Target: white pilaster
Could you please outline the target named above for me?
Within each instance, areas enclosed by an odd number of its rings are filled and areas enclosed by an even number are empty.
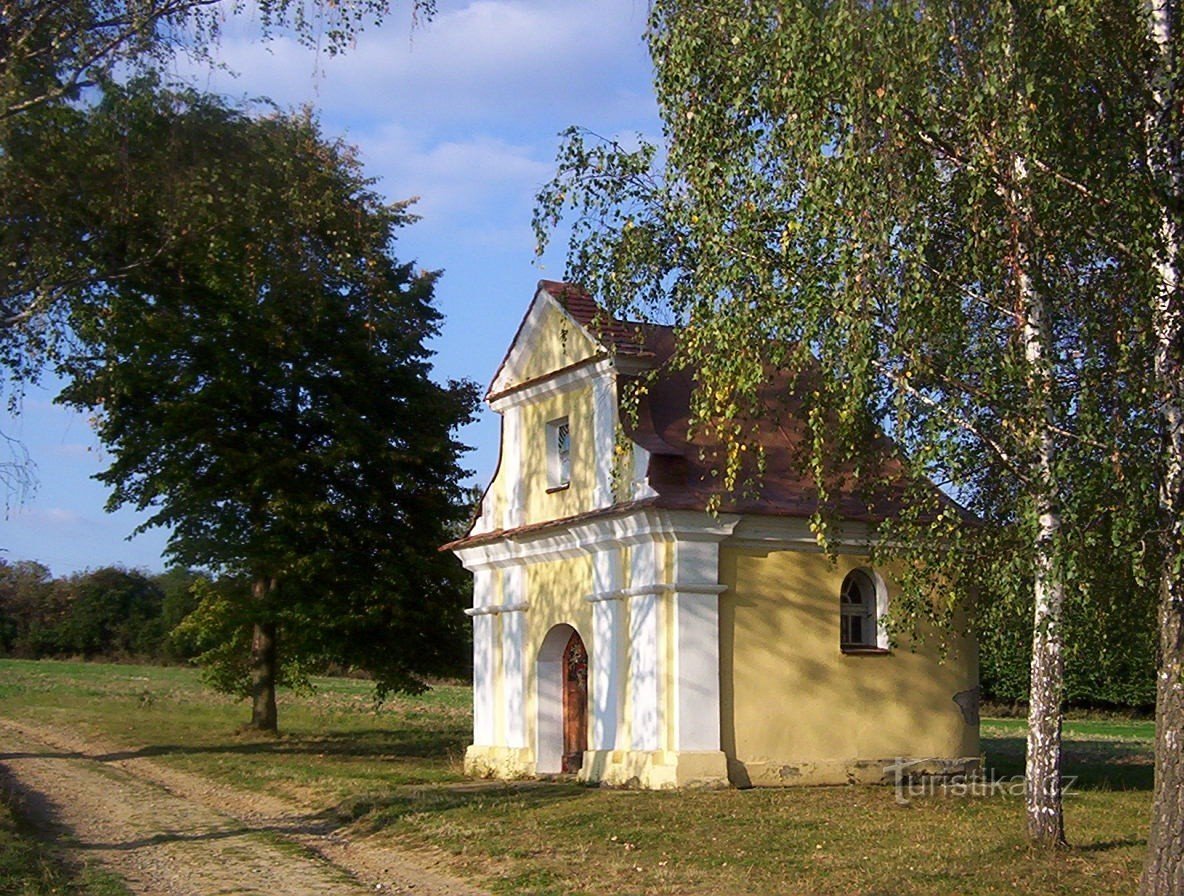
[[[615,458],[616,409],[615,382],[611,370],[605,369],[598,372],[593,382],[593,468],[595,472],[594,507],[599,508],[611,506],[614,502],[613,485]]]
[[[496,678],[496,651],[495,636],[496,624],[492,609],[494,602],[494,569],[477,569],[474,574],[474,608],[468,611],[473,618],[474,682],[473,694],[474,706],[474,744],[484,746],[494,745],[496,740],[495,686]]]
[[[507,477],[506,490],[506,518],[503,522],[504,528],[514,528],[523,524],[525,517],[525,498],[522,471],[523,439],[521,405],[515,403],[507,406],[503,412],[503,436],[501,449],[502,457],[499,465]]]
[[[656,496],[657,492],[651,487],[648,478],[648,470],[651,453],[640,445],[633,443],[631,450],[631,462],[629,498],[635,500]]]
[[[622,612],[621,599],[622,575],[620,550],[615,546],[603,546],[593,552],[593,593],[588,598],[593,604],[593,640],[591,662],[591,700],[592,706],[590,750],[612,750],[617,748],[617,741],[623,707],[623,673],[619,656],[622,638]]]
[[[720,686],[718,605],[723,586],[718,584],[718,540],[713,537],[698,539],[692,534],[682,532],[675,544],[674,623],[675,650],[673,675],[674,683],[675,741],[672,748],[682,751],[720,750]]]
[[[526,746],[525,692],[526,687],[525,636],[525,612],[527,605],[524,567],[518,564],[504,568],[501,612],[502,634],[502,657],[505,724],[505,746],[517,748]]]
[[[661,749],[663,744],[663,711],[661,644],[661,606],[660,599],[664,544],[651,538],[634,545],[632,552],[632,584],[630,588],[629,622],[630,636],[629,667],[631,687],[630,748],[639,751],[653,751]]]

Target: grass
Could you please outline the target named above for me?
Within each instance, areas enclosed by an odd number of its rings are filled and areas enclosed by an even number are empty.
[[[67,727],[123,745],[134,752],[247,789],[283,794],[356,830],[425,850],[458,872],[499,893],[535,896],[682,896],[686,894],[903,894],[1113,894],[1132,892],[1141,864],[1150,805],[1152,725],[1144,722],[1085,721],[1066,724],[1066,773],[1075,778],[1065,805],[1071,849],[1051,855],[1028,849],[1023,836],[1023,805],[1016,786],[1001,786],[986,794],[924,793],[899,805],[891,787],[846,787],[647,793],[558,784],[469,782],[461,776],[460,759],[469,736],[469,691],[446,685],[422,696],[397,698],[376,711],[364,682],[324,679],[312,697],[286,696],[279,711],[284,735],[274,740],[236,734],[247,708],[202,689],[191,670],[0,661],[0,715]],[[990,718],[982,724],[988,767],[1002,781],[1023,771],[1023,721]]]

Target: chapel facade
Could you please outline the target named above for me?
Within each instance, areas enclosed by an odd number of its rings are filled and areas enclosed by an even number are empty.
[[[758,496],[719,496],[709,445],[687,436],[691,376],[670,371],[649,380],[634,409],[621,413],[623,384],[662,366],[675,349],[676,329],[611,320],[581,289],[543,280],[486,396],[503,423],[499,465],[468,535],[448,546],[473,574],[474,733],[464,761],[469,774],[504,778],[571,773],[586,781],[649,788],[881,782],[905,767],[912,773],[965,773],[978,765],[977,656],[973,640],[947,634],[944,653],[932,637],[892,647],[880,622],[895,591],[891,575],[868,564],[867,553],[877,520],[892,509],[891,493],[875,510],[853,496],[840,496],[835,510],[841,518],[837,559],[820,550],[808,523],[817,501],[793,460],[795,428],[783,419],[768,421],[757,433],[767,461]]]

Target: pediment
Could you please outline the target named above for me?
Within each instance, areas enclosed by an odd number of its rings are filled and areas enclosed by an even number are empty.
[[[604,353],[605,347],[565,308],[560,299],[553,294],[554,284],[542,281],[489,387],[488,395],[494,395]]]

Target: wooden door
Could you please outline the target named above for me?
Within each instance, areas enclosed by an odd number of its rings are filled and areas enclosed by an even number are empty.
[[[573,633],[564,650],[562,667],[564,676],[563,689],[563,747],[562,770],[565,774],[577,772],[582,766],[583,753],[587,745],[587,653],[578,633]]]

